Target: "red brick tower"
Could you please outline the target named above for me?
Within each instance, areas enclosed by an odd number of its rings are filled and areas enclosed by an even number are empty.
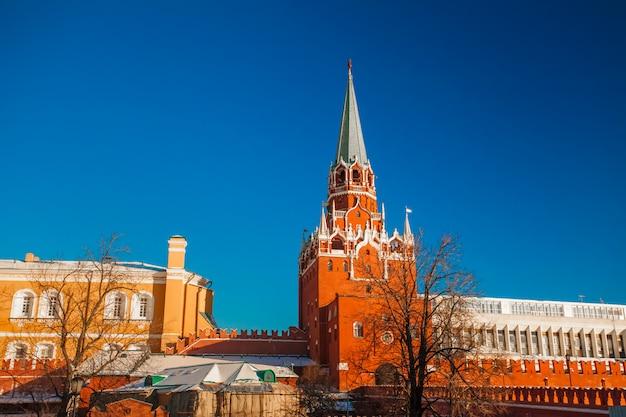
[[[335,161],[331,165],[328,181],[328,197],[323,206],[319,225],[303,244],[299,258],[299,327],[307,333],[310,357],[329,373],[331,383],[343,389],[347,388],[349,368],[347,358],[355,340],[362,337],[362,318],[368,307],[367,296],[368,291],[367,280],[373,276],[384,277],[389,262],[393,262],[397,255],[414,241],[406,215],[404,232],[401,236],[396,229],[391,236],[386,232],[384,208],[379,212],[376,194],[375,177],[366,152],[357,105],[350,62],[348,66],[348,78]],[[359,375],[351,375],[350,385],[358,384]]]

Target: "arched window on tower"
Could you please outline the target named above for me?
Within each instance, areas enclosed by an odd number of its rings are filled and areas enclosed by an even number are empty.
[[[352,176],[353,182],[358,183],[360,182],[360,172],[356,169],[355,168],[352,172]]]
[[[342,168],[337,174],[337,184],[340,185],[344,184],[345,183],[346,173]]]
[[[353,337],[356,338],[362,338],[363,336],[363,325],[362,323],[357,321],[353,323]]]
[[[327,267],[328,271],[332,271],[333,269],[333,263],[331,259],[329,262],[328,260]]]
[[[344,272],[348,272],[348,263],[347,261],[343,261],[342,267],[343,271]]]
[[[339,238],[337,237],[332,240],[332,249],[335,250],[343,250],[344,246],[343,241]]]

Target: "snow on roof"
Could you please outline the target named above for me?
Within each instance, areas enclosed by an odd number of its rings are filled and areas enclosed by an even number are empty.
[[[273,372],[276,377],[289,378],[298,378],[291,368],[283,366],[275,366],[264,364],[249,363],[244,361],[233,361],[211,358],[174,355],[153,355],[138,368],[133,375],[147,377],[119,388],[119,390],[143,390],[147,388],[162,390],[166,389],[172,391],[183,391],[195,389],[207,389],[207,386],[218,384],[222,385],[256,384],[264,383],[263,372],[268,370]],[[267,387],[258,387],[264,391],[268,391]],[[152,381],[146,384],[146,379]]]
[[[164,379],[154,384],[155,388],[166,386],[197,385],[202,383],[206,383],[210,384],[215,383],[229,384],[237,382],[258,382],[263,381],[260,371],[270,370],[275,373],[273,367],[262,366],[262,369],[252,364],[245,362],[222,362],[202,365],[173,368],[166,369],[159,373]],[[291,371],[287,370],[292,378],[298,376]],[[283,375],[286,371],[282,369],[280,371]]]

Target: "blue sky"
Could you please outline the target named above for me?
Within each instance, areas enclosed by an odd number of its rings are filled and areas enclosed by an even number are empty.
[[[376,174],[379,202],[385,202],[388,230],[402,226],[405,205],[412,209],[412,228],[423,227],[427,241],[435,242],[442,233],[459,234],[464,247],[464,265],[475,273],[485,296],[575,301],[581,293],[588,302],[626,303],[626,19],[626,3],[619,1],[447,1],[191,2],[146,1],[118,2],[40,2],[4,0],[0,8],[0,258],[21,258],[30,251],[45,259],[74,259],[104,234],[121,233],[132,252],[128,259],[165,265],[168,236],[180,233],[188,238],[187,268],[211,279],[216,293],[214,312],[221,326],[237,328],[286,328],[297,323],[297,257],[304,229],[315,229],[326,192],[327,169],[334,156],[347,77],[346,60],[351,57],[358,102],[368,154]]]

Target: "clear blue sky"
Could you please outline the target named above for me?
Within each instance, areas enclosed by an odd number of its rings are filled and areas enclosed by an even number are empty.
[[[336,148],[348,57],[353,59],[353,73],[367,150],[377,176],[378,200],[386,205],[388,229],[401,228],[405,205],[412,208],[412,228],[422,227],[432,243],[444,232],[458,234],[463,241],[465,266],[476,273],[485,296],[574,301],[583,293],[586,301],[626,302],[626,3],[622,1],[412,1],[217,2],[129,1],[0,1],[0,258],[22,258],[29,251],[44,259],[80,257],[82,246],[94,244],[102,234],[121,233],[132,252],[128,259],[165,265],[168,236],[180,233],[188,238],[187,267],[213,281],[216,297],[214,313],[221,326],[239,328],[286,328],[297,323],[297,260],[303,229],[315,229],[326,192],[326,177]]]

